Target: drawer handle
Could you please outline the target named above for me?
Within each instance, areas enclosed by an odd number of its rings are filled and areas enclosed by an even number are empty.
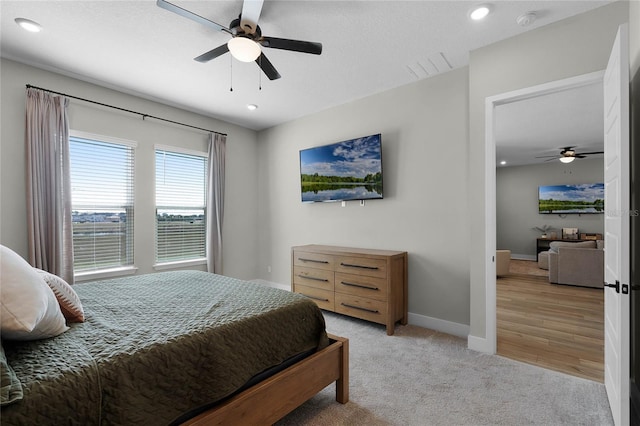
[[[372,290],[379,291],[379,288],[360,284],[341,281],[341,284],[348,286],[356,287],[366,289]]]
[[[327,282],[330,280],[326,279],[311,276],[307,276],[300,274],[297,275],[301,278],[318,281]]]
[[[358,306],[356,306],[344,303],[341,303],[341,305],[347,307],[364,311],[372,313],[379,313],[379,311],[378,310],[370,309]]]
[[[303,258],[298,258],[299,261],[306,262],[317,263],[324,264],[328,264],[329,262],[324,260],[320,260]]]
[[[346,267],[350,267],[364,269],[373,270],[377,270],[380,268],[373,266],[367,266],[363,265],[351,264],[341,262],[340,265]]]
[[[329,302],[329,299],[319,297],[308,295],[301,293],[300,294],[310,299],[326,302]]]

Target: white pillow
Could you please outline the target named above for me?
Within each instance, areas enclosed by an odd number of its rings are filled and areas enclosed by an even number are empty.
[[[85,322],[84,311],[80,299],[74,289],[65,281],[59,277],[46,271],[34,268],[40,275],[55,295],[65,319],[71,322]]]
[[[12,340],[34,340],[57,336],[68,329],[64,318],[55,295],[38,272],[20,256],[7,247],[0,245],[0,294],[1,308],[0,312],[1,324],[0,333],[3,339]]]

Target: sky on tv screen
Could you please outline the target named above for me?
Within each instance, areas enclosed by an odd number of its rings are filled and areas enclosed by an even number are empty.
[[[362,178],[369,174],[381,173],[380,135],[373,135],[329,145],[313,148],[300,151],[301,174],[312,175],[316,174],[324,176],[357,177]]]
[[[544,200],[550,200],[548,199],[567,201],[593,201],[598,199],[604,200],[604,183],[596,183],[592,184],[566,185],[539,186],[539,199]]]

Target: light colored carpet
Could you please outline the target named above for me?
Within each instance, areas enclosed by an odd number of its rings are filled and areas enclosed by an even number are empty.
[[[496,355],[486,355],[467,349],[466,340],[415,326],[398,326],[394,336],[387,336],[383,326],[326,312],[327,329],[330,333],[350,338],[350,402],[343,405],[335,402],[335,385],[330,386],[280,421],[278,425],[543,425],[613,425],[604,385],[510,360]]]

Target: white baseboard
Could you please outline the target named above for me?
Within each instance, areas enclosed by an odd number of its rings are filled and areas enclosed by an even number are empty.
[[[468,348],[472,350],[480,352],[489,354],[493,354],[494,352],[486,338],[482,337],[472,336],[474,335],[468,335],[467,338],[468,344]]]
[[[537,260],[537,256],[536,255],[518,254],[512,254],[511,257],[511,259],[518,260],[524,260],[535,261]]]
[[[461,337],[466,338],[469,332],[469,325],[461,324],[436,318],[426,316],[409,312],[408,315],[408,320],[409,324],[418,326]]]

